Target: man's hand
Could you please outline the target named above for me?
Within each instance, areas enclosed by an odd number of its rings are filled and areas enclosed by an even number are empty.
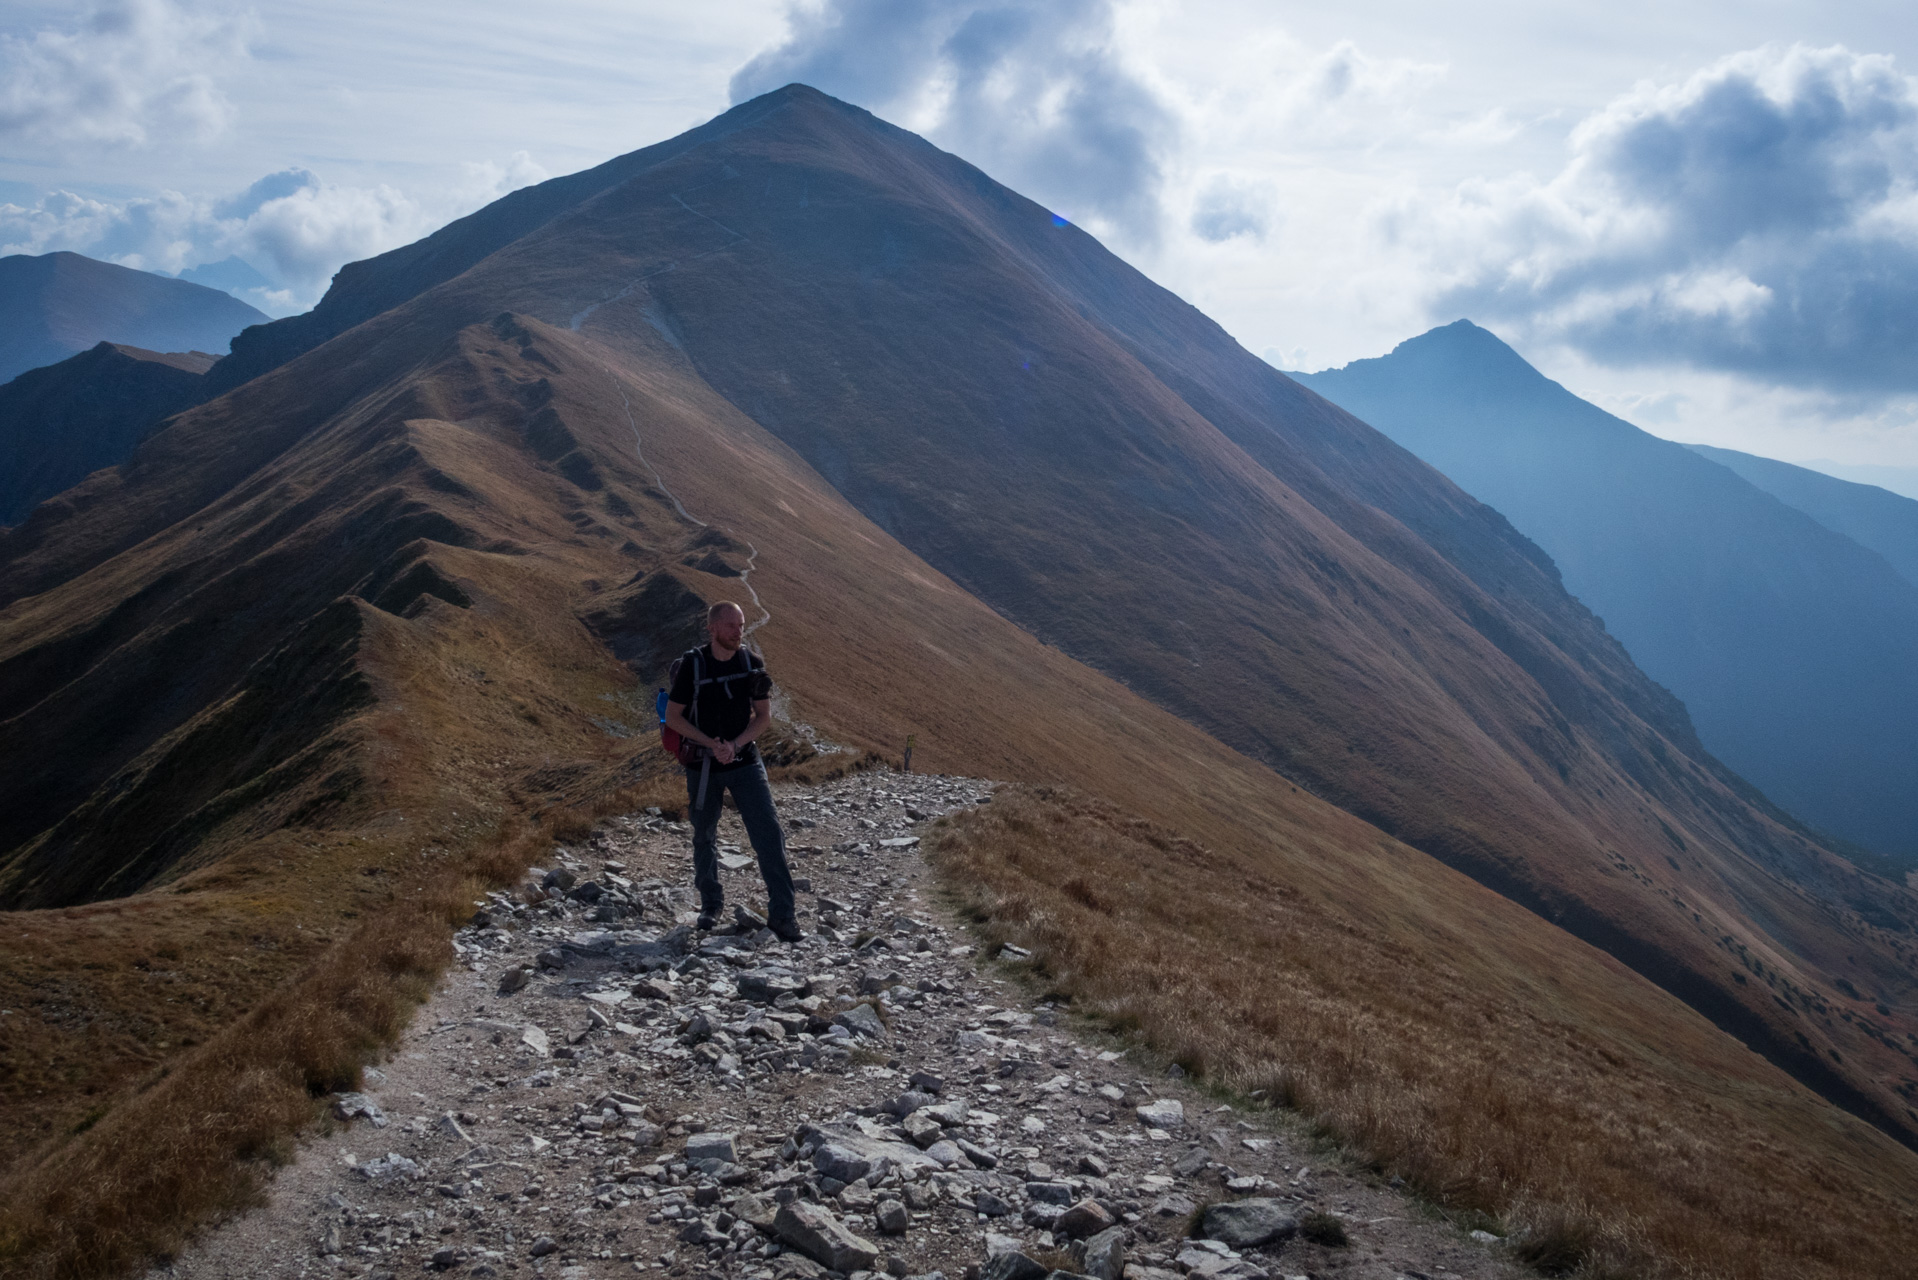
[[[732,742],[723,740],[717,742],[713,749],[714,758],[720,765],[728,765],[732,763],[736,755],[736,751]]]

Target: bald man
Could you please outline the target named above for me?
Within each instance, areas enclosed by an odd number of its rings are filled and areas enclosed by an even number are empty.
[[[709,758],[687,768],[690,819],[693,829],[694,875],[701,901],[700,930],[714,928],[724,908],[724,888],[718,874],[716,832],[724,792],[731,791],[768,892],[768,927],[788,943],[801,940],[782,830],[755,739],[769,726],[771,682],[763,660],[744,647],[744,613],[736,603],[722,602],[711,606],[707,620],[709,643],[683,655],[668,695],[665,725],[709,753]]]

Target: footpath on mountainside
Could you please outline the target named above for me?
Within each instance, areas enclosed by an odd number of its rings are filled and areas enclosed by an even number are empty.
[[[615,819],[530,871],[518,895],[492,894],[454,941],[459,957],[383,1067],[366,1070],[364,1091],[332,1098],[330,1131],[311,1137],[269,1186],[266,1205],[217,1227],[150,1278],[536,1276],[567,1280],[655,1273],[678,1280],[1069,1280],[1273,1280],[1318,1277],[1509,1280],[1524,1274],[1485,1232],[1468,1236],[1311,1144],[1294,1119],[1255,1100],[1234,1107],[1044,999],[1016,947],[988,955],[943,904],[917,834],[943,814],[992,801],[992,783],[873,771],[810,788],[779,786],[807,938],[788,946],[763,927],[763,889],[735,813],[722,819],[721,854],[734,918],[711,935],[695,932],[688,828],[652,812]]]

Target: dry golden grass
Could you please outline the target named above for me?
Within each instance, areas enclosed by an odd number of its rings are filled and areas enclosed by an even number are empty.
[[[1553,1017],[1473,980],[1473,959],[1417,951],[1326,909],[1314,894],[1296,891],[1274,851],[1218,852],[1069,792],[1005,789],[991,807],[944,822],[926,844],[944,879],[990,936],[1033,948],[1039,978],[1081,1012],[1140,1039],[1210,1084],[1245,1096],[1262,1089],[1384,1174],[1399,1174],[1439,1207],[1492,1217],[1513,1233],[1519,1254],[1548,1274],[1808,1278],[1906,1275],[1918,1238],[1918,1205],[1882,1175],[1903,1156],[1865,1126],[1824,1125],[1815,1102],[1781,1077],[1723,1075],[1678,1042],[1663,1051],[1585,1019],[1572,999]]]
[[[27,1158],[0,1187],[0,1274],[56,1280],[123,1273],[154,1257],[166,1257],[207,1220],[253,1203],[270,1168],[285,1159],[297,1134],[318,1119],[325,1094],[359,1086],[361,1069],[395,1041],[452,956],[449,934],[470,916],[477,893],[509,884],[556,843],[584,839],[601,816],[657,804],[669,808],[684,789],[680,777],[661,773],[627,788],[605,791],[588,804],[549,810],[467,861],[457,874],[426,868],[395,889],[386,905],[329,946],[302,972],[197,1048],[170,1060],[96,1124]]]
[[[0,1275],[65,1280],[120,1274],[174,1252],[206,1222],[256,1202],[264,1180],[320,1115],[326,1094],[359,1086],[361,1069],[394,1043],[451,958],[450,933],[469,918],[479,892],[509,885],[556,844],[584,841],[602,817],[657,807],[671,817],[684,813],[685,782],[659,755],[648,774],[627,787],[603,786],[580,802],[545,809],[476,853],[450,876],[443,867],[425,869],[393,889],[383,906],[333,942],[289,981],[198,1046],[168,1059],[130,1094],[102,1107],[99,1118],[27,1155],[0,1185]],[[874,767],[879,758],[861,751],[811,759],[792,751],[798,762],[773,769],[775,778],[813,783]]]

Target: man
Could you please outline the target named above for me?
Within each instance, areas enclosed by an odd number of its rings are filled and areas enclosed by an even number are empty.
[[[756,856],[769,898],[768,926],[787,943],[801,940],[783,834],[755,739],[769,726],[771,681],[762,659],[744,648],[744,612],[737,604],[723,601],[710,607],[707,620],[710,641],[682,657],[668,694],[665,724],[684,738],[711,753],[698,765],[687,766],[689,809],[693,832],[695,884],[701,898],[700,930],[713,929],[724,907],[724,890],[718,874],[716,836],[723,794],[730,789]]]

